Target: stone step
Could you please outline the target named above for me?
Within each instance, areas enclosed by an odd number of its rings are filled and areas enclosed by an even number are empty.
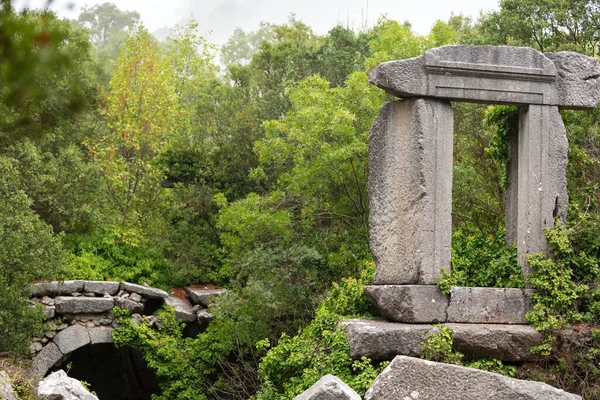
[[[477,324],[445,323],[453,332],[454,348],[470,358],[494,358],[510,362],[528,361],[535,359],[530,351],[530,347],[542,344],[543,337],[534,327],[527,325],[503,324]],[[421,354],[421,343],[425,338],[427,333],[439,332],[439,328],[429,324],[410,324],[389,322],[378,320],[353,319],[341,323],[346,327],[347,335],[351,350],[351,357],[358,358],[364,356],[377,360],[391,360],[397,355],[417,357]]]
[[[441,322],[464,323],[499,324],[527,324],[525,316],[532,308],[530,297],[533,289],[506,288],[452,287],[449,295],[444,295],[436,285],[372,285],[364,287],[364,291],[376,307],[380,315],[391,321],[411,323],[432,323]]]

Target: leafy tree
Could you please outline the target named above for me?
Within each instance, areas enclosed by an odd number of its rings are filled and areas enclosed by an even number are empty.
[[[236,28],[230,38],[221,48],[221,56],[223,64],[227,66],[238,64],[246,65],[251,61],[254,54],[258,51],[260,43],[264,40],[269,41],[273,39],[275,34],[271,24],[264,22],[260,22],[259,29],[249,32],[245,32],[240,28]]]
[[[53,235],[51,227],[42,222],[31,208],[31,201],[20,187],[22,179],[13,159],[1,155],[0,160],[0,235],[2,242],[0,249],[0,317],[0,352],[13,351],[27,354],[29,341],[32,336],[41,334],[43,330],[41,309],[31,307],[28,300],[31,290],[30,284],[37,279],[56,278],[61,252],[60,240]]]
[[[159,53],[157,44],[144,27],[140,25],[127,41],[125,49],[119,58],[115,72],[111,80],[110,91],[103,111],[107,120],[108,130],[95,142],[90,142],[89,147],[92,155],[100,164],[109,197],[120,215],[123,224],[134,226],[140,222],[139,218],[149,211],[161,195],[161,181],[164,175],[152,162],[155,156],[166,148],[170,136],[178,131],[177,126],[181,114],[172,79],[171,71],[164,57]]]
[[[78,22],[89,31],[90,39],[93,44],[97,46],[104,47],[114,35],[121,35],[124,31],[132,29],[140,20],[140,16],[138,12],[134,11],[120,11],[115,4],[106,2],[107,3],[98,4],[91,7],[84,6],[81,11],[78,17]]]

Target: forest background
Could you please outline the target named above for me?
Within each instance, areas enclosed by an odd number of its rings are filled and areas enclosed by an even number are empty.
[[[46,11],[17,12],[4,0],[0,14],[0,353],[27,355],[29,338],[43,331],[41,311],[27,305],[32,281],[43,279],[87,279],[128,281],[166,288],[202,283],[219,284],[229,290],[210,307],[215,319],[204,334],[187,339],[168,311],[163,312],[164,329],[150,332],[123,319],[116,343],[137,345],[159,377],[163,399],[291,399],[326,373],[334,373],[363,393],[385,363],[350,359],[345,334],[336,325],[342,318],[374,315],[361,290],[374,271],[368,243],[367,145],[369,128],[381,105],[392,98],[368,83],[367,72],[382,61],[420,56],[427,49],[450,44],[524,45],[544,52],[570,50],[596,57],[600,38],[600,3],[584,0],[501,0],[498,9],[474,20],[457,14],[435,23],[428,35],[414,34],[409,23],[381,18],[375,26],[357,32],[338,25],[324,35],[316,35],[310,27],[292,17],[282,26],[265,22],[250,33],[238,29],[220,50],[198,35],[195,22],[174,28],[166,40],[158,41],[139,22],[139,15],[108,3],[83,9],[77,20],[67,22]],[[530,281],[541,293],[529,320],[549,337],[538,363],[518,368],[487,360],[482,367],[541,381],[600,399],[600,332],[596,327],[600,313],[600,111],[589,111],[562,111],[569,140],[568,188],[570,201],[568,225],[548,234],[553,245],[553,257],[531,260],[536,270]],[[504,206],[508,137],[515,132],[517,108],[456,103],[454,137],[453,228],[452,274],[441,285],[523,287],[514,250],[504,240]],[[568,354],[548,353],[559,329],[574,324],[588,326],[594,338]]]

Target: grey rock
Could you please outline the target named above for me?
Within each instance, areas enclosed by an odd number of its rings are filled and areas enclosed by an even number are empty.
[[[44,296],[41,300],[41,302],[42,304],[47,306],[50,305],[54,305],[54,299],[48,296]]]
[[[46,306],[44,310],[44,314],[47,319],[50,319],[54,318],[55,314],[55,306]]]
[[[477,324],[462,324],[448,323],[444,325],[453,330],[453,340],[454,348],[469,357],[478,358],[495,358],[504,361],[512,362],[527,361],[532,361],[537,358],[530,351],[531,347],[540,345],[543,341],[543,337],[533,326],[525,325]]]
[[[186,322],[195,322],[197,319],[197,315],[192,311],[192,306],[189,301],[185,300],[173,295],[165,298],[165,303],[169,306],[173,307],[175,312],[176,318],[181,321]]]
[[[526,324],[525,314],[532,310],[532,305],[529,296],[533,290],[529,289],[476,288],[468,287],[452,287],[450,290],[450,303],[448,309],[448,322],[467,323],[486,323],[509,324]]]
[[[439,332],[439,329],[431,325],[394,323],[375,320],[358,320],[354,319],[343,322],[341,325],[346,327],[346,334],[350,347],[350,353],[353,358],[359,358],[364,356],[377,360],[391,360],[395,356],[400,354],[412,356],[419,356],[421,351],[421,343],[428,333],[432,333]]]
[[[56,296],[58,293],[58,282],[47,282],[43,283],[37,283],[33,285],[32,292],[32,296],[38,297],[49,296]]]
[[[553,229],[555,225],[555,218],[560,218],[564,227],[568,205],[568,197],[566,183],[566,176],[568,145],[566,132],[558,107],[532,106],[520,108],[517,160],[518,160],[517,207],[518,220],[517,231],[518,261],[524,276],[529,276],[530,268],[526,261],[526,255],[535,253],[548,251],[548,243],[545,235],[546,229]]]
[[[44,345],[40,342],[35,342],[30,345],[30,353],[33,355],[42,350],[43,346]]]
[[[137,302],[141,302],[143,300],[142,296],[136,293],[132,293],[129,297],[130,300]]]
[[[62,354],[66,355],[71,352],[90,343],[90,337],[87,328],[81,325],[75,324],[61,331],[53,338],[53,342],[57,345]]]
[[[32,364],[32,368],[30,369],[30,373],[31,377],[35,379],[39,379],[43,378],[46,373],[59,362],[63,359],[63,354],[58,347],[54,342],[49,342],[34,358]]]
[[[56,313],[61,315],[64,314],[81,314],[102,313],[111,310],[114,306],[114,300],[111,298],[98,298],[76,297],[67,297],[59,296],[55,300]]]
[[[69,377],[62,369],[51,374],[40,382],[38,388],[38,394],[39,400],[98,400],[98,398],[90,393],[78,380]]]
[[[96,297],[96,294],[89,292],[84,292],[83,295],[85,297]]]
[[[131,317],[134,323],[139,326],[142,323],[143,319],[141,315],[137,313],[133,313]]]
[[[49,331],[45,334],[45,337],[50,338],[48,339],[52,339],[56,334],[56,331],[51,330]]]
[[[581,399],[580,396],[568,393],[543,383],[519,380],[488,372],[460,366],[440,363],[404,356],[397,356],[376,379],[365,395],[365,400],[414,400],[418,399],[437,400],[459,399],[464,400],[479,400],[484,399],[507,400],[570,400]]]
[[[155,298],[160,299],[168,297],[168,293],[163,290],[155,288],[151,288],[146,286],[125,282],[122,282],[120,288],[124,291],[131,293],[136,293],[145,297],[151,298]]]
[[[436,285],[375,285],[373,286],[365,286],[364,290],[365,294],[369,297],[379,311],[380,315],[391,321],[413,323],[422,323],[445,322],[447,318],[447,310],[450,296],[444,295]]]
[[[74,295],[74,293],[79,293],[83,291],[84,281],[80,280],[71,280],[69,281],[59,282],[57,288],[57,295]]]
[[[554,64],[557,70],[558,102],[559,105],[567,104],[571,108],[594,108],[600,101],[600,66],[595,58],[589,57],[578,53],[565,51],[556,53],[544,53]]]
[[[143,311],[144,305],[141,303],[136,302],[130,299],[131,298],[127,298],[117,297],[119,298],[115,298],[115,305],[120,308],[122,309],[126,309],[133,313],[140,313]]]
[[[361,400],[361,397],[351,388],[341,380],[335,376],[330,374],[327,374],[320,379],[310,388],[295,398],[295,400]]]
[[[91,328],[88,328],[88,332],[90,339],[90,344],[109,343],[114,343],[112,335],[113,329],[110,327],[95,327]]]
[[[19,400],[14,391],[13,390],[12,383],[7,373],[3,371],[0,371],[0,399],[5,400]]]
[[[411,99],[388,103],[381,108],[380,113],[372,125],[369,141],[369,173],[368,182],[370,207],[369,220],[370,234],[369,243],[376,262],[376,272],[374,280],[375,285],[395,285],[410,284],[431,285],[435,284],[444,268],[450,271],[452,172],[452,148],[453,110],[448,102],[429,99]]]
[[[116,295],[119,290],[120,286],[120,282],[100,281],[84,281],[84,291],[86,292],[93,293],[99,295],[103,295],[108,294],[113,296]]]
[[[196,311],[197,319],[200,324],[207,323],[211,321],[214,317],[214,315],[206,310],[207,309],[201,309]]]
[[[224,288],[216,289],[202,289],[190,287],[185,287],[184,290],[185,290],[192,305],[200,305],[204,307],[208,307],[210,303],[215,297],[219,297],[224,295],[228,291]]]

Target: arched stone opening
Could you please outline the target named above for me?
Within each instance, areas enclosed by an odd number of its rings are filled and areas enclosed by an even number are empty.
[[[156,375],[146,364],[139,349],[131,346],[116,348],[112,343],[91,344],[78,348],[63,358],[65,359],[56,365],[53,370],[64,369],[70,377],[89,383],[91,390],[95,391],[99,399],[122,400],[150,400],[152,395],[160,392]]]

